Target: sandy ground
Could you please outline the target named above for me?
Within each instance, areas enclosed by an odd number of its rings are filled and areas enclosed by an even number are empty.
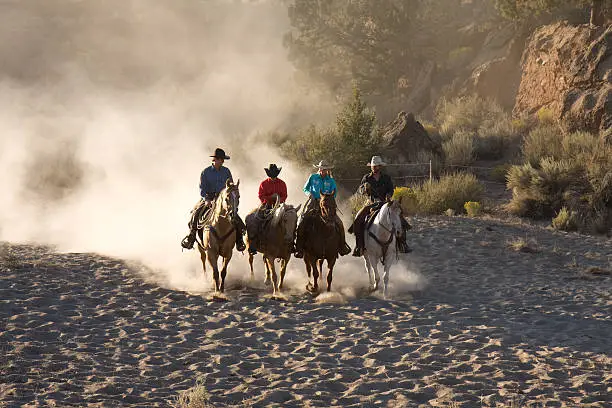
[[[414,250],[391,277],[393,298],[385,301],[378,295],[359,295],[368,281],[360,261],[344,257],[334,283],[337,292],[318,301],[302,291],[306,276],[301,261],[293,260],[289,278],[292,286],[283,302],[271,299],[262,284],[261,264],[254,284],[230,279],[229,302],[213,302],[206,293],[190,293],[164,288],[140,277],[142,271],[123,261],[92,254],[58,254],[46,248],[4,243],[0,269],[0,406],[170,406],[181,392],[199,384],[212,406],[343,407],[481,406],[605,407],[612,389],[612,277],[612,240],[559,233],[535,226],[503,224],[497,221],[442,217],[412,220],[411,243]],[[517,252],[508,242],[530,241],[528,248]]]

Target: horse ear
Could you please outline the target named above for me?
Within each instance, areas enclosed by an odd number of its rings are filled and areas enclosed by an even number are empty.
[[[296,211],[297,213],[300,209],[302,205],[302,203],[301,203],[296,207]]]
[[[225,185],[227,189],[230,185],[231,183],[231,180],[228,178],[227,180],[226,178],[226,182]]]
[[[237,181],[235,185],[238,189],[240,183],[240,179],[237,179]]]

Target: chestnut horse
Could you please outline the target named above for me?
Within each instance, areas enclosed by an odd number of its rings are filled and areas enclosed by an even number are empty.
[[[319,276],[323,277],[323,262],[327,261],[328,272],[327,275],[327,292],[331,291],[331,287],[333,278],[333,269],[343,244],[341,234],[338,228],[340,228],[336,221],[337,205],[333,193],[329,194],[321,193],[321,197],[319,201],[319,211],[312,211],[305,214],[303,219],[304,227],[304,261],[309,280],[306,289],[313,293],[317,293],[319,290],[318,282]],[[311,271],[315,283],[310,283]]]

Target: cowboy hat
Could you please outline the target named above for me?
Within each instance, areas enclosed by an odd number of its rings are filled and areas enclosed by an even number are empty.
[[[313,164],[313,167],[321,169],[326,170],[334,168],[334,166],[329,164],[326,160],[322,160],[317,164]]]
[[[231,159],[230,158],[230,157],[226,155],[224,150],[220,148],[216,148],[214,154],[209,157],[224,159],[225,160]]]
[[[270,164],[268,168],[264,168],[265,171],[268,176],[269,177],[273,178],[277,177],[280,172],[282,169],[282,167],[278,168],[276,164]]]
[[[382,159],[380,156],[373,156],[371,159],[370,163],[367,164],[367,166],[386,166],[386,164]]]

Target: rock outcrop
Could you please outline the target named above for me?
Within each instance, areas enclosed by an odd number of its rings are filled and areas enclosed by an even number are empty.
[[[440,162],[443,157],[443,153],[441,142],[435,138],[430,136],[427,131],[420,122],[416,120],[414,114],[402,111],[398,113],[397,118],[388,124],[383,129],[383,156],[392,163],[424,163],[429,161],[430,159],[436,163]],[[393,175],[409,176],[414,175],[423,176],[429,172],[429,165],[423,167],[387,169]]]
[[[513,112],[516,115],[534,115],[541,109],[547,109],[568,131],[581,130],[605,132],[612,127],[612,25],[596,28],[586,25],[572,26],[565,22],[555,24],[539,28],[531,35],[521,61],[522,77]]]

